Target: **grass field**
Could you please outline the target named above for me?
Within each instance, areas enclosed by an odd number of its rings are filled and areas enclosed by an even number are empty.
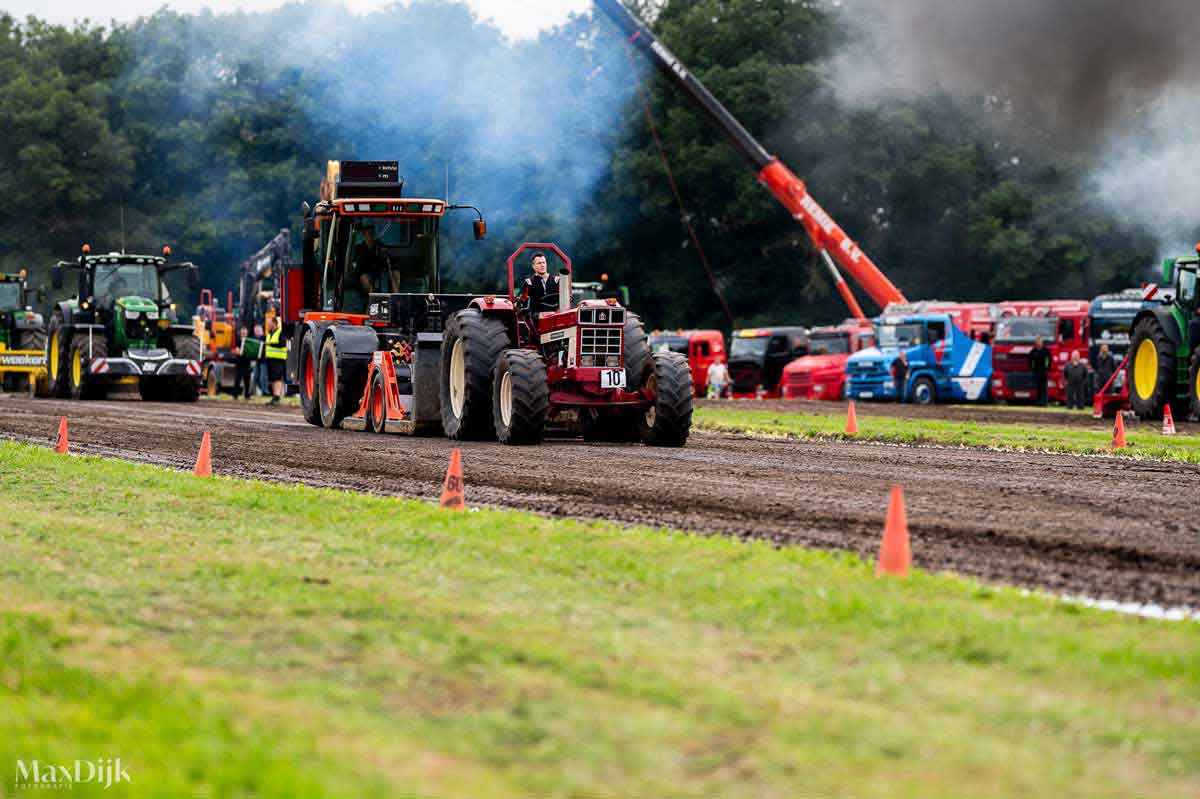
[[[1013,423],[983,423],[926,419],[907,419],[859,414],[857,440],[905,443],[1086,454],[1115,454],[1127,457],[1153,458],[1200,464],[1200,437],[1180,435],[1169,437],[1140,429],[1127,433],[1128,449],[1113,450],[1110,422],[1098,423],[1098,429]],[[696,429],[775,437],[833,439],[845,439],[846,412],[807,411],[783,414],[770,410],[703,407],[695,410],[694,421]]]
[[[495,511],[454,514],[417,502],[223,479],[205,480],[155,467],[56,455],[43,448],[0,442],[0,795],[13,792],[15,763],[121,757],[132,782],[107,790],[77,785],[70,796],[366,796],[1081,797],[1193,797],[1200,793],[1200,624],[1158,622],[1099,612],[945,576],[918,573],[906,581],[876,579],[870,566],[853,557]]]

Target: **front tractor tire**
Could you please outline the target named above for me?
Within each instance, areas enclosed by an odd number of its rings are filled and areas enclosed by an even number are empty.
[[[93,360],[107,357],[107,341],[103,336],[92,335],[89,343],[89,335],[85,333],[73,336],[71,340],[67,381],[69,385],[69,392],[72,399],[81,400],[103,399],[107,393],[107,384],[105,378],[91,375],[89,369]]]
[[[315,350],[313,335],[311,330],[304,333],[302,338],[299,353],[297,380],[299,384],[299,393],[303,415],[306,421],[315,426],[319,427],[323,426],[319,399],[317,395],[317,384],[318,354]]]
[[[671,352],[652,353],[651,371],[644,387],[654,395],[654,402],[639,419],[639,431],[643,444],[660,447],[681,447],[685,445],[690,432],[693,410],[693,379],[687,359],[680,354]]]
[[[165,393],[170,402],[197,402],[200,394],[200,381],[192,375],[184,374],[182,375],[173,375],[165,379],[167,384]],[[172,337],[172,349],[174,358],[202,362],[202,350],[199,338],[194,335],[178,335]]]
[[[626,311],[626,318],[623,331],[624,345],[624,357],[627,375],[627,389],[632,392],[642,387],[647,379],[652,368],[651,350],[648,337],[641,320],[636,314]]]
[[[338,357],[336,341],[331,335],[323,344],[318,366],[317,395],[322,426],[332,429],[340,428],[344,419],[354,412],[362,395],[365,380],[360,377],[357,387],[353,385],[354,381],[349,365]]]
[[[493,387],[494,371],[501,353],[509,344],[507,327],[500,319],[485,316],[476,309],[470,308],[454,314],[447,323],[442,346],[442,363],[440,393],[441,414],[444,432],[450,440],[487,440],[496,436],[493,408]]]
[[[47,388],[50,396],[56,398],[67,398],[71,395],[68,375],[70,364],[70,335],[59,312],[54,312],[47,333],[46,351],[47,365]]]
[[[546,366],[538,352],[526,350],[506,350],[500,355],[495,369],[493,387],[493,419],[497,438],[502,444],[517,445],[538,445],[543,439],[549,412],[549,386]]]
[[[1139,419],[1158,419],[1162,417],[1164,407],[1170,403],[1176,394],[1176,355],[1174,345],[1156,318],[1148,316],[1137,323],[1131,335],[1130,352],[1126,378],[1129,388],[1130,406]]]
[[[1190,360],[1189,377],[1189,409],[1192,416],[1200,420],[1200,347],[1197,347]]]

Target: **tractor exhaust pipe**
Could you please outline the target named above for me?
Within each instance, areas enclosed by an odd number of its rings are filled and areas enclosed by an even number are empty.
[[[571,309],[572,291],[572,282],[570,272],[565,268],[560,270],[559,283],[559,297],[558,301],[559,307],[559,311],[567,311]]]

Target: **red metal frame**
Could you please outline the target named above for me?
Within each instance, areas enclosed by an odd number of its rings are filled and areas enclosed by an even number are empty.
[[[523,244],[514,252],[510,255],[507,261],[509,301],[515,304],[516,300],[515,289],[515,279],[514,266],[516,258],[523,252],[530,249],[549,250],[556,254],[565,265],[568,275],[573,275],[572,260],[554,243],[536,243],[528,242]]]
[[[378,351],[374,355],[368,370],[364,392],[358,408],[350,418],[354,419],[365,420],[368,409],[371,405],[376,405],[378,409],[385,411],[385,421],[405,421],[411,416],[404,408],[401,401],[392,352]],[[380,399],[371,395],[376,373],[382,371],[384,382],[384,396]]]

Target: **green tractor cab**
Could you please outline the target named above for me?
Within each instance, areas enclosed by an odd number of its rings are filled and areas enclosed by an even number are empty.
[[[1165,260],[1163,266],[1163,282],[1174,286],[1174,297],[1157,307],[1145,309],[1135,318],[1132,329],[1126,379],[1129,386],[1130,405],[1140,419],[1161,419],[1165,408],[1170,407],[1173,415],[1200,415],[1200,280],[1200,256]]]
[[[93,256],[86,244],[77,262],[61,262],[51,269],[54,288],[63,287],[63,269],[78,271],[78,290],[75,297],[57,304],[51,313],[45,351],[50,395],[80,399],[103,398],[113,385],[136,384],[143,399],[165,401],[195,401],[199,395],[201,364],[200,342],[191,324],[177,324],[176,309],[164,280],[168,273],[185,269],[191,290],[198,287],[198,269],[191,263],[169,263],[170,248],[164,248],[161,256],[114,253]]]

